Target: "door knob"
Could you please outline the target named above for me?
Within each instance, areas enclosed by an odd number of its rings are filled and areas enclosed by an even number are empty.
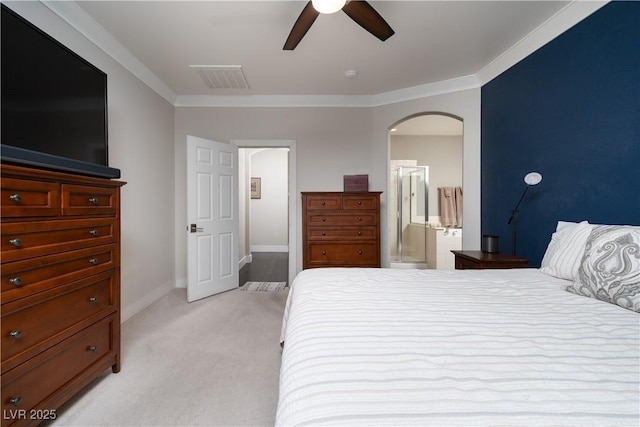
[[[197,224],[190,224],[190,233],[201,232],[203,231],[203,228],[201,227],[197,227]]]

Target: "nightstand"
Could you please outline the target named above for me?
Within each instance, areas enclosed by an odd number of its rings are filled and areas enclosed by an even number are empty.
[[[455,256],[455,269],[499,269],[522,268],[528,267],[528,259],[501,253],[488,253],[477,250],[462,250],[464,251],[453,250],[452,252]]]

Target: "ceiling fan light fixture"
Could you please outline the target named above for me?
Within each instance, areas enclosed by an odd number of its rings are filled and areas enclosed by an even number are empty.
[[[346,3],[346,0],[312,0],[312,4],[315,10],[319,12],[325,14],[331,14],[337,12],[343,8]]]

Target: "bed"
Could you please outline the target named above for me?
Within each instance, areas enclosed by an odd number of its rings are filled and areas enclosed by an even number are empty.
[[[283,349],[276,426],[328,425],[511,426],[640,426],[640,292],[640,253],[632,248],[640,243],[640,227],[630,228],[632,240],[626,242],[625,257],[630,259],[617,281],[632,290],[607,302],[599,295],[586,295],[568,287],[580,288],[580,275],[598,276],[585,264],[603,262],[594,248],[592,225],[577,239],[579,224],[571,223],[572,234],[563,236],[560,222],[539,269],[483,270],[416,270],[327,268],[301,271],[292,285],[285,310],[281,338]],[[615,267],[609,258],[607,274]]]

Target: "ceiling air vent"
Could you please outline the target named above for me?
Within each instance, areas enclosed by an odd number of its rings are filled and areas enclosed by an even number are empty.
[[[249,86],[242,70],[242,66],[236,65],[219,66],[207,65],[190,65],[191,69],[195,70],[209,88],[214,89],[248,89]]]

